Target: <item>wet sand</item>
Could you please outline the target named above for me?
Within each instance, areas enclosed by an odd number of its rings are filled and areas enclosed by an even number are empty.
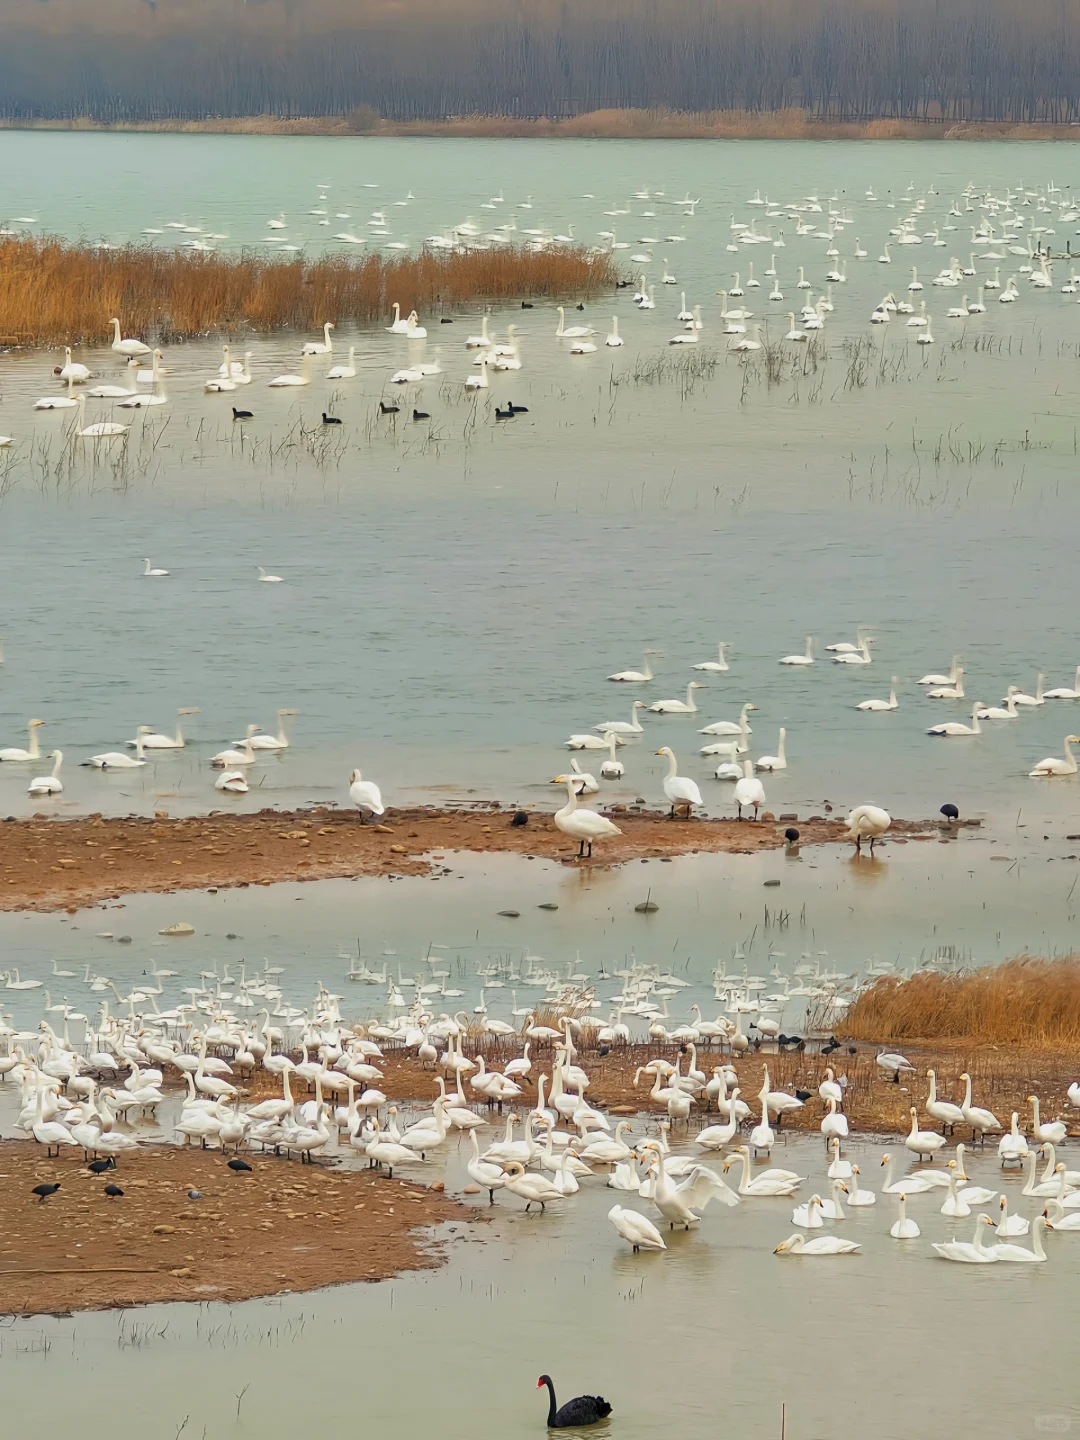
[[[608,811],[623,832],[619,838],[597,845],[591,860],[578,860],[576,843],[556,829],[550,812],[530,812],[527,826],[512,827],[513,811],[492,807],[450,812],[430,808],[388,811],[381,823],[362,825],[357,814],[324,807],[295,812],[268,811],[239,815],[214,813],[204,817],[104,818],[10,820],[0,825],[0,910],[76,908],[134,892],[165,892],[360,876],[437,875],[450,851],[515,853],[578,865],[606,865],[699,852],[746,853],[782,847],[787,822],[671,819],[661,812],[613,807]],[[797,821],[803,845],[841,842],[846,828],[842,819],[815,816]],[[893,821],[892,838],[928,838],[942,831],[939,825]]]
[[[440,1264],[440,1248],[423,1235],[423,1227],[476,1219],[475,1214],[431,1189],[317,1161],[310,1166],[258,1154],[246,1157],[254,1173],[232,1173],[222,1153],[150,1144],[120,1158],[117,1169],[98,1176],[85,1169],[80,1151],[64,1151],[58,1159],[46,1159],[44,1147],[32,1141],[0,1142],[0,1177],[4,1194],[4,1230],[0,1250],[0,1314],[35,1314],[118,1307],[175,1300],[232,1301],[349,1282],[372,1281]],[[31,1192],[36,1185],[60,1181],[61,1190],[41,1204]],[[109,1199],[103,1192],[107,1183],[123,1188],[123,1198]],[[201,1191],[203,1199],[189,1200],[188,1189]]]

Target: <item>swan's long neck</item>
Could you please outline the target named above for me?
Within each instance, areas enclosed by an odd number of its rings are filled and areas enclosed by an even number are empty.
[[[929,1084],[929,1090],[927,1100],[927,1106],[936,1103],[936,1078],[935,1074],[932,1070],[928,1072]]]
[[[1077,762],[1071,748],[1071,737],[1067,737],[1064,746],[1067,759],[1072,771],[1074,772],[1078,769]],[[1077,675],[1080,676],[1080,671]],[[1077,688],[1080,688],[1079,684]]]
[[[642,673],[645,680],[650,682],[654,677],[652,672],[648,654],[643,655],[643,668]]]
[[[687,689],[687,694],[686,703],[688,710],[696,711],[697,707],[693,695],[694,682],[690,682]]]
[[[677,763],[675,755],[673,753],[668,755],[668,778],[674,778],[677,773]]]
[[[32,725],[28,727],[29,741],[29,747],[28,751],[30,758],[35,760],[40,757],[40,751],[38,737],[37,727]]]

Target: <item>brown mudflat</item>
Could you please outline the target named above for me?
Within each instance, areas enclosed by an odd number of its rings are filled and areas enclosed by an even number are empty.
[[[0,909],[55,909],[80,906],[134,892],[158,892],[359,876],[432,874],[449,851],[513,853],[579,864],[605,865],[698,852],[747,853],[784,846],[783,825],[769,822],[670,819],[660,812],[611,810],[623,835],[596,847],[592,860],[579,861],[576,844],[556,829],[550,814],[531,812],[527,827],[511,826],[513,812],[496,808],[448,812],[432,809],[392,810],[380,825],[361,824],[356,813],[319,808],[297,812],[264,811],[254,814],[172,818],[102,818],[13,820],[0,825]],[[803,845],[839,842],[846,830],[842,820],[816,818],[798,824]],[[927,827],[894,820],[892,835],[927,833]]]
[[[438,1250],[424,1238],[424,1227],[476,1218],[474,1213],[432,1190],[354,1170],[252,1155],[252,1174],[230,1172],[221,1152],[150,1145],[121,1158],[117,1169],[99,1176],[87,1171],[79,1151],[64,1151],[59,1159],[46,1159],[44,1147],[30,1141],[5,1141],[0,1144],[0,1171],[5,1217],[0,1252],[0,1314],[50,1313],[179,1300],[236,1300],[357,1281],[373,1281],[440,1263]],[[42,1203],[31,1193],[36,1185],[60,1181],[61,1189]],[[109,1199],[103,1192],[107,1183],[123,1188],[123,1198]],[[188,1189],[201,1191],[203,1199],[189,1200]]]

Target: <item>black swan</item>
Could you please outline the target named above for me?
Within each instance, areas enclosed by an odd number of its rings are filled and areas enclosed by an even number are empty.
[[[576,1397],[557,1409],[554,1387],[551,1378],[545,1374],[538,1379],[537,1388],[547,1386],[549,1394],[548,1428],[569,1428],[597,1423],[612,1413],[612,1406],[600,1396],[587,1395]]]

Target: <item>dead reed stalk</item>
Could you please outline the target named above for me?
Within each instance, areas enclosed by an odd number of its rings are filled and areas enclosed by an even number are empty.
[[[866,990],[850,1008],[842,1032],[847,1038],[878,1042],[944,1041],[1019,1046],[1033,1050],[1074,1050],[1080,1047],[1080,956],[1058,959],[1018,958],[1001,965],[958,974],[920,973],[906,979],[883,977]]]
[[[249,327],[260,330],[317,328],[327,321],[369,323],[387,314],[394,301],[423,314],[480,300],[507,301],[521,296],[586,297],[614,288],[616,268],[608,256],[591,256],[577,247],[541,252],[512,247],[462,252],[429,252],[391,258],[334,256],[280,261],[245,252],[235,255],[188,253],[132,245],[108,251],[73,244],[52,237],[0,239],[0,344],[99,343],[107,335],[109,318],[119,316],[125,334],[167,340]]]

